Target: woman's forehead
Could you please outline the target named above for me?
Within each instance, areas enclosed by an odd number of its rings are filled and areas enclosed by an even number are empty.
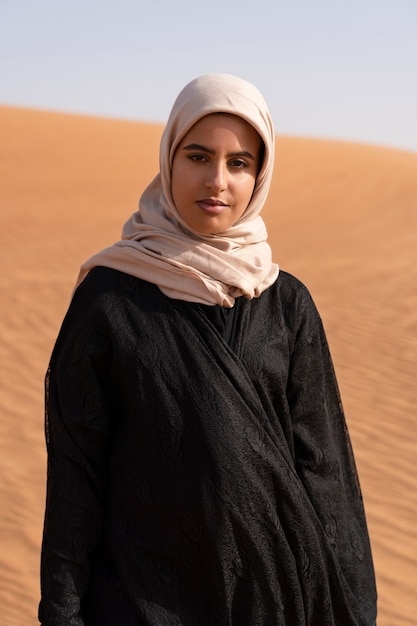
[[[215,112],[204,116],[197,120],[187,131],[183,136],[183,140],[188,135],[198,132],[200,133],[211,132],[215,129],[228,129],[240,134],[244,133],[250,135],[256,136],[261,138],[257,130],[248,122],[243,118],[235,114],[223,112]]]

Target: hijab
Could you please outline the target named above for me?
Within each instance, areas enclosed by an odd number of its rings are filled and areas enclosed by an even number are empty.
[[[171,298],[211,305],[219,305],[232,308],[236,297],[256,298],[276,280],[279,267],[272,262],[270,247],[267,242],[267,230],[260,214],[268,194],[273,171],[275,134],[268,108],[262,95],[252,84],[235,76],[224,74],[207,74],[192,80],[179,94],[173,106],[163,133],[160,146],[160,171],[143,193],[139,202],[139,208],[124,225],[121,240],[90,258],[81,267],[76,287],[93,267],[103,266],[112,268],[156,284],[165,295]],[[171,192],[171,174],[174,155],[177,147],[190,129],[202,118],[213,113],[228,113],[242,118],[258,132],[264,144],[264,156],[251,199],[244,213],[236,223],[220,233],[204,235],[190,229],[177,211]]]

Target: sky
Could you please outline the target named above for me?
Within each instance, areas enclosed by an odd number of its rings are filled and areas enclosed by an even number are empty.
[[[417,0],[241,0],[237,2],[226,0],[195,1],[187,0],[116,0],[0,0],[0,104],[12,105],[141,121],[165,122],[177,93],[194,77],[209,72],[232,73],[253,82],[266,97],[278,134],[337,139],[388,146],[417,152]]]

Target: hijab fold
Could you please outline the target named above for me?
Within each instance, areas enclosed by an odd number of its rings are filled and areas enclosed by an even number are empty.
[[[160,171],[141,196],[138,209],[124,225],[121,240],[88,259],[81,267],[76,286],[80,284],[90,270],[97,266],[109,267],[154,283],[170,298],[232,308],[236,297],[256,298],[276,280],[279,267],[273,263],[265,225],[260,215],[270,187],[274,160],[274,129],[267,106],[262,95],[251,83],[228,74],[207,74],[194,79],[179,94],[173,106],[161,140],[160,153]],[[266,150],[251,200],[245,212],[236,224],[215,235],[203,235],[189,228],[176,209],[171,192],[171,178],[172,164],[176,148],[193,125],[207,115],[221,112],[236,115],[250,124],[261,136]]]

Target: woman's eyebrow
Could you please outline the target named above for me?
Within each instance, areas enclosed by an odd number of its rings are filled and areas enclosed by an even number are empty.
[[[183,150],[198,150],[209,153],[210,154],[215,154],[215,151],[204,146],[199,144],[193,143],[183,147]]]
[[[199,144],[194,143],[183,147],[183,150],[187,151],[188,150],[199,150],[205,152],[209,154],[215,154],[215,150],[211,149]],[[232,152],[227,155],[228,158],[235,157],[245,157],[251,159],[255,162],[255,159],[253,155],[247,151],[239,151],[237,152]]]

